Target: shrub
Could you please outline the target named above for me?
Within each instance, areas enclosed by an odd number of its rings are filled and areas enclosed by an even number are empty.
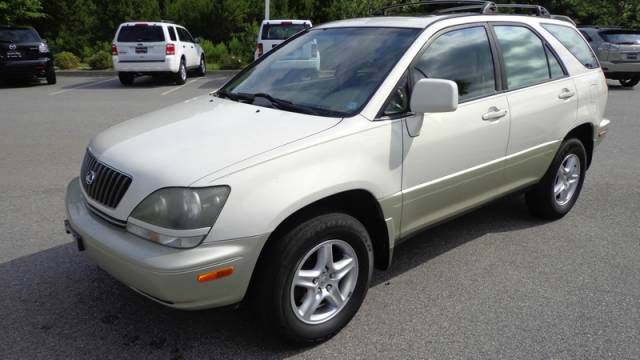
[[[107,69],[111,67],[112,63],[112,57],[110,53],[106,51],[102,50],[87,58],[87,62],[92,70],[98,70]]]
[[[74,69],[80,67],[80,60],[77,56],[72,53],[63,51],[59,53],[55,54],[54,59],[55,59],[55,63],[59,68],[64,69]]]

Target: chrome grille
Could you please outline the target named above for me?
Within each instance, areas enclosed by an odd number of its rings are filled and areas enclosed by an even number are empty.
[[[87,195],[92,199],[101,204],[110,208],[115,208],[119,203],[130,186],[132,178],[106,165],[99,162],[91,153],[87,151],[82,167],[80,180]]]

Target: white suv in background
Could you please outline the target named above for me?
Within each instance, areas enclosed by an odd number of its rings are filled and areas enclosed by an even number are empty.
[[[119,79],[123,85],[132,85],[137,75],[150,75],[169,74],[177,84],[185,84],[189,70],[195,70],[200,76],[204,76],[206,72],[206,67],[204,51],[187,29],[182,26],[166,22],[128,22],[120,25],[116,33],[112,46],[113,65],[115,70],[119,73]]]
[[[260,28],[258,35],[255,56],[256,60],[269,51],[299,32],[312,27],[312,24],[310,20],[264,20]]]

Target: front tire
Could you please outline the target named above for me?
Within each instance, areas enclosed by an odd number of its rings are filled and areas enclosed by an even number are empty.
[[[640,82],[640,77],[636,77],[638,78],[632,78],[619,80],[620,84],[624,87],[628,88],[632,88],[639,84]]]
[[[47,70],[46,78],[47,82],[49,85],[53,85],[57,83],[57,80],[55,70],[52,66],[51,68]]]
[[[206,74],[206,62],[204,57],[205,56],[201,57],[200,64],[197,72],[198,76],[204,77]]]
[[[122,85],[126,86],[130,86],[134,84],[135,78],[135,73],[121,72],[117,74]]]
[[[327,340],[340,331],[353,317],[361,306],[369,287],[373,266],[372,244],[368,232],[358,220],[346,214],[333,213],[318,216],[302,223],[271,243],[256,271],[255,291],[253,300],[254,308],[262,318],[266,326],[271,327],[280,335],[295,343],[309,345]]]
[[[577,139],[573,138],[563,142],[546,174],[538,184],[526,194],[526,202],[531,213],[536,217],[547,220],[556,220],[565,216],[573,207],[579,197],[585,178],[587,163],[586,151],[582,142]]]

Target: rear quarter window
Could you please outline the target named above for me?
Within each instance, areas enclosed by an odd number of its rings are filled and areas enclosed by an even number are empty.
[[[123,26],[120,31],[118,35],[117,42],[161,42],[165,41],[165,37],[163,29],[161,26],[153,25],[134,25],[130,26]]]
[[[599,63],[591,48],[582,36],[578,32],[577,30],[568,26],[552,24],[542,24],[543,29],[544,28],[561,43],[568,49],[570,53],[576,57],[586,68],[593,69],[600,67]]]

